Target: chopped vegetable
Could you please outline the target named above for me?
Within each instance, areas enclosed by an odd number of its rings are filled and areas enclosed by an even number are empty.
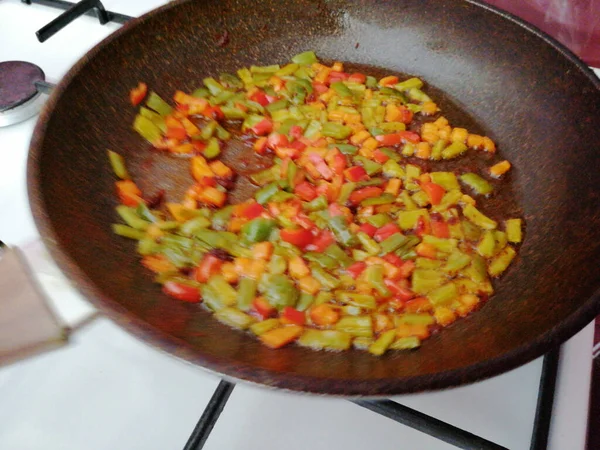
[[[507,181],[497,180],[510,169],[510,163],[501,159],[492,140],[451,124],[424,90],[423,80],[389,75],[380,78],[344,71],[344,63],[336,62],[329,66],[319,62],[314,52],[308,50],[293,57],[290,63],[243,67],[236,73],[203,78],[203,84],[190,94],[177,90],[168,102],[142,83],[130,92],[129,102],[139,109],[132,128],[156,150],[189,161],[189,185],[180,199],[163,204],[150,184],[140,184],[154,196],[145,197],[128,172],[122,155],[107,151],[120,204],[115,209],[122,222],[111,226],[115,234],[135,241],[142,265],[153,272],[164,293],[175,300],[200,304],[213,311],[217,320],[231,327],[252,332],[263,343],[273,349],[294,343],[311,349],[341,351],[356,347],[378,357],[388,351],[418,348],[436,327],[444,327],[471,313],[482,300],[493,293],[491,279],[503,275],[517,255],[514,246],[523,242],[522,218],[501,219],[496,210],[488,218],[488,196]],[[463,155],[478,156],[479,150],[487,152],[485,174],[473,160],[461,167]],[[249,183],[257,187],[250,198],[240,198],[237,181],[244,189]],[[230,143],[241,136],[243,143],[232,152]],[[233,168],[248,166],[238,174]],[[252,170],[255,160],[261,165]]]

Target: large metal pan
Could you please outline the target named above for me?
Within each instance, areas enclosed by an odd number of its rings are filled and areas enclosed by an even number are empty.
[[[570,337],[598,313],[600,278],[600,82],[575,56],[551,39],[515,19],[475,2],[454,0],[330,1],[289,0],[259,1],[178,1],[129,23],[93,49],[71,69],[50,98],[38,122],[32,142],[28,170],[30,199],[37,225],[54,258],[85,295],[121,325],[154,346],[225,376],[290,390],[339,395],[389,395],[459,385],[495,375],[529,361]],[[273,352],[246,335],[223,326],[201,308],[165,297],[137,261],[133,245],[110,233],[114,217],[113,177],[106,163],[106,148],[123,152],[146,193],[158,188],[180,190],[188,183],[187,162],[149,154],[147,147],[131,128],[135,111],[128,103],[128,91],[142,79],[167,98],[178,88],[193,90],[205,75],[234,70],[242,65],[279,63],[306,49],[314,49],[322,59],[340,60],[423,77],[435,91],[445,93],[439,104],[452,120],[491,136],[514,166],[512,177],[514,194],[527,222],[526,237],[515,265],[497,285],[497,293],[479,312],[436,335],[415,352],[390,354],[378,359],[364,352],[320,353],[293,346]],[[225,29],[229,34],[226,46],[222,37]]]

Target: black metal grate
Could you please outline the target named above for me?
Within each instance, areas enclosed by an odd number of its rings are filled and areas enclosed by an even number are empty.
[[[463,450],[508,450],[507,448],[440,420],[390,400],[366,400],[357,399],[349,401],[355,404],[361,406],[404,425],[408,426],[429,435]],[[545,355],[541,374],[536,412],[530,447],[530,450],[546,450],[548,441],[554,398],[554,393],[559,361],[559,348]],[[201,418],[183,450],[202,450],[235,385],[222,379]]]
[[[369,400],[355,399],[350,401],[355,404],[453,445],[459,449],[472,450],[507,450],[505,447],[430,416],[390,400]],[[540,381],[536,411],[531,441],[530,450],[543,450],[547,448],[559,360],[559,348],[547,354],[544,358]],[[110,21],[123,24],[133,17],[105,10],[101,0],[85,0],[75,3],[59,0],[20,0],[29,5],[33,3],[65,10],[65,12],[35,33],[41,43],[45,41],[78,17],[84,14],[98,18],[102,25]],[[232,382],[221,380],[186,444],[183,450],[201,450],[208,439],[235,386]]]

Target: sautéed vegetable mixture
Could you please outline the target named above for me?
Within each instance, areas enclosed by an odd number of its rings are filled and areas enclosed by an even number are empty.
[[[491,279],[501,275],[516,256],[515,246],[522,242],[522,219],[493,220],[479,210],[499,184],[491,182],[511,169],[509,161],[501,161],[480,172],[425,171],[422,161],[430,168],[450,159],[494,153],[497,148],[491,139],[451,125],[425,91],[421,79],[386,76],[380,79],[361,73],[347,73],[339,61],[327,67],[310,51],[294,56],[289,64],[243,68],[236,74],[203,79],[204,86],[189,94],[177,90],[170,105],[141,83],[130,94],[132,105],[142,105],[132,127],[157,150],[189,158],[190,186],[181,201],[162,204],[144,197],[128,173],[122,156],[109,150],[120,204],[116,209],[124,224],[112,225],[116,234],[137,240],[141,263],[155,274],[165,294],[183,302],[203,303],[221,323],[250,332],[272,349],[292,343],[318,350],[364,349],[374,355],[417,347],[434,332],[469,314],[493,293]],[[238,174],[219,159],[232,139],[242,140],[250,152],[272,158],[272,166],[248,176],[256,189],[253,196],[242,203],[228,204],[228,194],[236,185]]]

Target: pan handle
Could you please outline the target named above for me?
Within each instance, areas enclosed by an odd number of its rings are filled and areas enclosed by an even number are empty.
[[[36,32],[39,42],[44,42],[67,25],[77,18],[91,10],[96,9],[96,14],[102,26],[111,20],[108,13],[100,0],[82,0],[72,6],[59,16]],[[25,2],[31,4],[31,0]]]

